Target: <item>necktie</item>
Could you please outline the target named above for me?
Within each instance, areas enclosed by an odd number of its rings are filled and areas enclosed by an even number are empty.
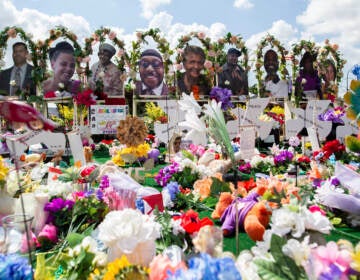
[[[12,88],[12,92],[11,95],[16,95],[18,90],[21,88],[21,69],[20,67],[16,67],[15,72],[14,81],[15,79],[15,84]]]

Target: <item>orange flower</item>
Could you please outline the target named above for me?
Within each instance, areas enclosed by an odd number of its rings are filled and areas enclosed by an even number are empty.
[[[195,100],[199,100],[199,86],[195,85],[193,85],[191,89],[193,93],[194,98]]]
[[[212,184],[212,179],[209,177],[199,180],[197,180],[194,184],[194,191],[200,194],[200,199],[202,200],[206,198],[210,195],[210,188]]]

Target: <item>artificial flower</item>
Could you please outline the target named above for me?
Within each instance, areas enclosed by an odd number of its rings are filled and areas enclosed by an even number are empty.
[[[180,225],[184,228],[187,233],[191,234],[195,233],[199,231],[201,227],[208,225],[213,225],[213,221],[206,217],[202,219],[199,218],[199,214],[193,210],[191,209],[186,212],[182,214],[179,216],[174,216],[175,221],[176,220],[180,219],[181,220],[181,224]]]
[[[176,270],[181,269],[186,269],[186,265],[183,261],[177,262],[179,263],[174,264],[172,260],[170,260],[168,256],[164,255],[158,255],[151,261],[150,266],[150,272],[149,279],[152,280],[166,280],[168,276],[169,273],[174,273]]]
[[[99,226],[99,238],[109,250],[109,259],[113,260],[124,255],[126,255],[129,261],[134,264],[149,265],[149,264],[155,255],[155,240],[160,237],[160,228],[159,224],[155,222],[148,216],[143,214],[139,211],[129,208],[119,211],[112,211],[107,214],[103,222]]]

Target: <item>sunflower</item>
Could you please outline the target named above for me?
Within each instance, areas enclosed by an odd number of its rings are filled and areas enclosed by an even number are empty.
[[[135,147],[143,143],[147,135],[147,128],[143,120],[135,116],[134,117],[128,116],[125,120],[121,120],[117,129],[117,137],[121,144],[125,144],[129,147]]]

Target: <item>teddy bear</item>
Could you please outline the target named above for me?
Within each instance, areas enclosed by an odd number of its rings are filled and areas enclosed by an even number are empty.
[[[215,210],[212,212],[211,217],[214,219],[220,219],[220,218],[226,209],[232,202],[234,200],[234,196],[229,192],[224,192],[220,193],[219,201],[217,203],[215,207]]]
[[[253,192],[244,198],[239,197],[233,200],[223,213],[220,218],[222,225],[223,236],[230,236],[235,233],[236,227],[236,222],[238,222],[239,229],[244,230],[253,241],[259,241],[263,240],[263,236],[266,228],[269,223],[272,211],[267,205],[267,201],[258,201],[259,193]],[[238,215],[238,219],[236,219],[236,215]]]

